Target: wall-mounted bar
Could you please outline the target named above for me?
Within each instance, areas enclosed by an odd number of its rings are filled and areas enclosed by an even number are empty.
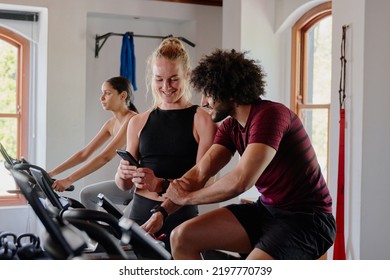
[[[95,50],[95,58],[97,58],[101,49],[105,43],[108,38],[112,36],[123,36],[126,34],[110,32],[100,36],[96,35]],[[164,39],[169,37],[173,37],[173,35],[162,36],[146,35],[133,34],[132,32],[129,33],[135,37],[151,38],[160,39]],[[175,37],[193,47],[195,47],[195,44],[185,38],[181,37]],[[104,41],[102,41],[100,45],[100,42],[102,40]]]

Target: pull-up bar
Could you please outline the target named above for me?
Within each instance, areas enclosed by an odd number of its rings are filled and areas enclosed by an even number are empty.
[[[97,58],[101,49],[105,43],[108,38],[112,36],[123,36],[126,34],[110,32],[100,36],[96,35],[95,50],[95,58]],[[146,35],[133,34],[131,31],[130,34],[134,37],[152,38],[159,39],[163,39],[171,37],[173,37],[173,35],[162,36]],[[195,44],[185,38],[181,37],[175,37],[193,47],[195,47]],[[101,44],[100,45],[100,40],[103,40]]]

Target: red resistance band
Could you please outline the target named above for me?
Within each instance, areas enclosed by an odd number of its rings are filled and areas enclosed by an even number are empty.
[[[344,178],[345,178],[344,174],[345,158],[344,160],[345,152],[345,109],[340,109],[340,126],[339,145],[338,178],[337,200],[336,209],[336,236],[334,246],[334,251],[333,260],[345,260],[346,258],[345,246],[344,229],[344,195],[345,191]]]

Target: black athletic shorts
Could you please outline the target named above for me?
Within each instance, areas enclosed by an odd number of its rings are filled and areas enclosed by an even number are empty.
[[[247,233],[253,248],[258,248],[264,251],[270,255],[275,259],[282,260],[294,260],[317,259],[323,255],[333,244],[335,236],[335,230],[336,226],[334,216],[329,213],[325,213],[318,211],[289,211],[273,208],[263,205],[259,199],[257,202],[245,204],[234,204],[226,206],[235,216],[244,228]]]

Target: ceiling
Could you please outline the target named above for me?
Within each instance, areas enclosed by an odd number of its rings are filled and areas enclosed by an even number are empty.
[[[216,6],[222,6],[222,4],[223,0],[157,0],[160,1],[171,2],[182,3],[199,4],[203,5]]]

